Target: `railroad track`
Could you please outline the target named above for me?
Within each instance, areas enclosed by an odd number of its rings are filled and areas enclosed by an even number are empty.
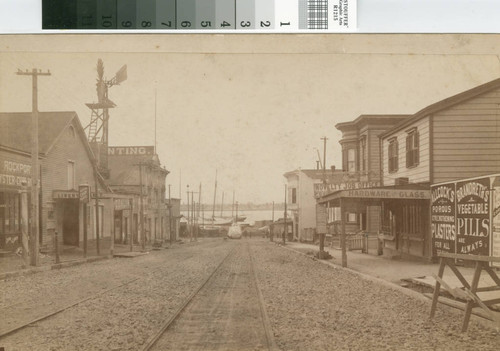
[[[255,272],[254,263],[248,243],[241,243],[230,252],[207,278],[184,302],[162,326],[157,333],[146,342],[142,350],[230,350],[241,349],[264,350],[278,350],[276,346]]]
[[[139,276],[141,277],[136,277],[125,282],[111,287],[107,289],[97,292],[91,295],[76,301],[71,302],[53,310],[40,316],[32,318],[27,322],[14,326],[11,328],[0,332],[0,339],[30,326],[37,322],[45,320],[51,317],[59,314],[67,310],[85,302],[99,297],[114,290],[125,287],[137,281],[145,278],[145,276]],[[147,269],[149,273],[153,273],[166,267],[163,263]]]

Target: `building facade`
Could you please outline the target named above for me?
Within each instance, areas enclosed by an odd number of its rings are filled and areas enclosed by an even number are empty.
[[[39,235],[41,251],[50,252],[54,250],[55,235],[58,235],[60,245],[82,247],[85,229],[89,245],[95,242],[97,233],[96,206],[99,211],[99,229],[103,247],[109,245],[113,223],[111,217],[112,203],[109,199],[109,190],[99,174],[94,173],[94,157],[87,142],[83,129],[75,112],[40,112],[39,117],[39,163],[40,167],[38,171],[40,188],[39,195]],[[28,165],[31,161],[31,113],[0,113],[0,122],[2,126],[1,138],[5,172],[10,172],[7,178],[22,184],[25,176],[29,189],[33,172]],[[7,196],[4,195],[5,208],[4,213],[4,227],[8,216],[7,230],[3,233],[16,232],[20,222],[15,215],[11,221],[12,213],[18,213],[19,196],[13,196],[11,190],[17,187],[15,191],[19,192],[19,186],[7,185]],[[88,185],[94,200],[86,202],[79,197],[79,185]],[[96,186],[98,190],[99,201],[95,202]],[[10,227],[14,222],[14,230]],[[9,240],[6,236],[5,243]]]
[[[371,145],[370,148],[379,149],[373,153],[379,156],[381,185],[362,189],[347,189],[322,195],[317,202],[326,206],[341,206],[341,224],[344,229],[348,221],[345,217],[349,211],[362,209],[371,206],[379,208],[379,237],[383,243],[383,254],[389,256],[408,257],[432,260],[435,256],[437,251],[433,244],[433,219],[436,225],[440,219],[452,219],[451,215],[439,212],[443,207],[432,205],[431,189],[434,184],[443,184],[443,182],[468,183],[464,178],[485,177],[500,172],[500,89],[500,78],[433,104],[406,118],[386,131],[379,134],[379,146]],[[348,150],[346,167],[353,169],[363,163],[350,156]],[[358,151],[358,160],[363,158],[363,153]],[[355,143],[344,143],[348,149]],[[451,210],[452,206],[444,206]]]
[[[169,172],[161,165],[153,146],[109,146],[108,151],[108,161],[109,175],[108,184],[114,193],[132,197],[131,205],[127,208],[114,212],[115,226],[121,229],[115,233],[115,241],[120,243],[126,241],[128,237],[132,236],[135,243],[140,243],[144,241],[148,243],[161,243],[169,238],[168,201],[165,197],[166,193],[165,181]]]

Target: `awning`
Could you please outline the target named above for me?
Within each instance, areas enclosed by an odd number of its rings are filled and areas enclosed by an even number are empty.
[[[403,188],[392,187],[388,188],[369,188],[345,190],[337,191],[321,197],[318,199],[318,203],[325,203],[333,200],[337,200],[342,198],[353,199],[389,199],[412,200],[429,200],[431,195],[430,189],[422,189],[422,186],[415,186],[411,188],[407,186]]]

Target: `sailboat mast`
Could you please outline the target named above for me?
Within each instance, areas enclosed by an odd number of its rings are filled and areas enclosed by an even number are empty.
[[[224,192],[222,192],[222,196],[221,209],[221,215],[219,216],[223,217],[223,213],[224,197]]]
[[[214,196],[213,205],[212,218],[214,221],[215,217],[215,208],[216,198],[217,182],[217,169],[216,172],[215,181]]]
[[[234,209],[235,201],[234,203],[235,199],[235,193],[233,189],[233,193],[232,208],[232,212],[231,216],[234,220]]]

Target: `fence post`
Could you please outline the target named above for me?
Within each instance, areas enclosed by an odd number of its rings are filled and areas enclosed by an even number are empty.
[[[56,230],[54,233],[54,238],[55,252],[55,256],[56,264],[60,263],[59,249],[58,242],[58,233]]]

